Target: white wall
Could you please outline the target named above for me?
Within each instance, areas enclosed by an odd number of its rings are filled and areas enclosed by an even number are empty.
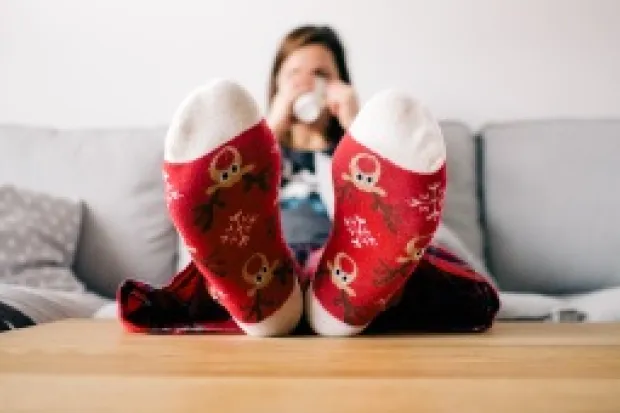
[[[620,0],[425,0],[359,1],[347,0],[196,1],[110,0],[0,0],[0,122],[21,122],[65,127],[146,125],[165,124],[184,95],[195,86],[213,76],[233,77],[248,87],[261,103],[265,101],[266,78],[277,43],[286,30],[301,22],[326,22],[339,29],[348,47],[353,77],[363,100],[386,85],[404,88],[426,101],[439,117],[463,119],[474,127],[489,121],[550,117],[595,117],[620,116]]]

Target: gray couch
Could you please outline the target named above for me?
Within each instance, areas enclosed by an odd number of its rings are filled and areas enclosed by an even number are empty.
[[[572,317],[579,320],[620,319],[620,308],[614,308],[615,287],[620,286],[620,189],[613,172],[620,148],[620,121],[577,121],[567,120],[496,124],[485,127],[477,135],[459,122],[443,122],[442,126],[448,147],[448,187],[444,222],[459,238],[472,255],[481,259],[503,292],[504,304],[500,316],[507,318],[561,319]],[[165,128],[110,130],[80,130],[68,131],[11,125],[0,126],[0,185],[7,183],[43,192],[81,200],[83,204],[82,228],[72,269],[88,290],[100,296],[113,298],[117,285],[126,278],[140,279],[156,285],[164,283],[180,266],[178,238],[167,217],[160,169]],[[578,305],[580,300],[594,301],[598,310]]]

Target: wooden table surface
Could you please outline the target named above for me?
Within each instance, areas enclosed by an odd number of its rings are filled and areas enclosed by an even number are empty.
[[[69,320],[61,322],[0,334],[0,412],[221,412],[225,413],[242,412],[340,412],[460,412],[492,413],[531,412],[620,412],[620,324],[497,324],[491,332],[478,335],[424,335],[333,339],[314,337],[260,339],[241,336],[155,336],[128,334],[114,321]]]

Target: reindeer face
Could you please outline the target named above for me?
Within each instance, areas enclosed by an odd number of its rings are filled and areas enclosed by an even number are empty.
[[[418,261],[422,257],[424,253],[424,249],[416,246],[418,239],[414,238],[407,243],[406,248],[407,255],[413,260]]]
[[[232,187],[242,179],[243,175],[253,170],[254,165],[242,165],[242,160],[241,155],[235,147],[230,146],[226,146],[219,151],[212,161],[209,169],[210,175],[214,183],[208,190],[209,195],[219,189]]]
[[[333,264],[329,262],[327,264],[330,271],[331,279],[335,286],[340,289],[346,291],[349,295],[354,296],[356,292],[349,286],[357,278],[357,268],[356,264],[351,257],[350,257],[345,253],[341,252],[335,255]]]
[[[242,272],[243,279],[253,287],[248,293],[248,295],[254,295],[256,291],[264,288],[270,283],[274,276],[274,271],[278,264],[278,260],[276,260],[270,265],[265,255],[260,253],[255,253],[245,262]]]
[[[420,260],[423,256],[425,252],[425,248],[416,246],[422,240],[429,237],[415,237],[407,243],[405,248],[406,256],[397,258],[397,261],[401,263],[412,262],[416,262]]]
[[[372,155],[364,153],[359,153],[352,158],[349,165],[349,174],[345,173],[343,175],[343,179],[350,181],[358,189],[364,192],[375,193],[381,196],[385,196],[385,190],[377,185],[381,174],[381,167],[377,158]]]

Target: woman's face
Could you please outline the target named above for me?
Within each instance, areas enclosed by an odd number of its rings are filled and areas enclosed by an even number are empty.
[[[330,50],[322,45],[312,44],[300,48],[290,54],[283,62],[276,79],[278,90],[285,88],[303,88],[312,89],[314,86],[314,80],[316,76],[324,77],[328,82],[339,79],[339,74],[334,57]]]

